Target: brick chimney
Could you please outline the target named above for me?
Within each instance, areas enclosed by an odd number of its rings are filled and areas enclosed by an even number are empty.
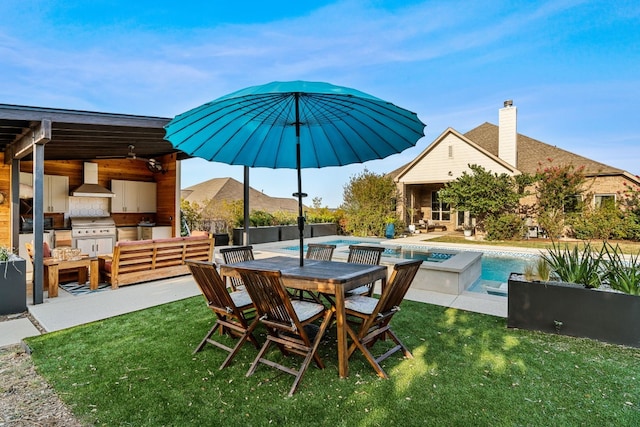
[[[513,106],[513,100],[508,100],[504,102],[504,108],[499,109],[499,135],[498,156],[503,160],[515,167],[517,166],[517,108]]]

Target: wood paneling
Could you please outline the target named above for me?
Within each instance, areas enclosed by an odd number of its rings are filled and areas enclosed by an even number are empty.
[[[13,247],[17,247],[17,242],[12,245],[11,238],[11,195],[10,191],[11,185],[10,186],[11,169],[10,165],[5,165],[4,160],[4,154],[0,152],[0,192],[2,192],[5,197],[5,201],[0,206],[0,246]]]
[[[175,228],[176,221],[175,216],[175,204],[180,202],[176,199],[177,166],[176,168],[177,155],[173,154],[162,157],[160,160],[166,170],[165,173],[153,173],[148,170],[145,160],[123,159],[95,160],[91,161],[98,164],[98,184],[110,189],[112,179],[151,182],[157,182],[157,213],[133,213],[111,214],[117,226],[130,226],[137,225],[143,217],[160,225],[169,225]],[[65,175],[69,177],[69,187],[71,191],[83,183],[84,177],[84,162],[76,160],[65,160],[61,161],[45,161],[44,173],[51,175]],[[24,161],[19,165],[22,172],[32,172],[33,166],[31,161]],[[7,186],[10,178],[9,167],[4,165],[7,170],[6,174]],[[0,213],[3,206],[0,204]]]

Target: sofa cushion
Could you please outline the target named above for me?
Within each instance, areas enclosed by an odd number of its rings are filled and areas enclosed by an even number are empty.
[[[127,246],[133,246],[138,245],[149,244],[153,243],[153,240],[148,239],[150,240],[138,240],[124,241],[120,241],[116,243],[116,246],[122,247]]]

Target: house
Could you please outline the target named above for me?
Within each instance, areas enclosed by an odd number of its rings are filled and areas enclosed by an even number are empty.
[[[181,191],[181,198],[191,203],[197,203],[202,209],[206,209],[205,203],[214,204],[218,204],[224,201],[244,200],[244,184],[230,177],[225,178],[214,178],[183,189]],[[297,214],[298,210],[298,204],[297,199],[272,197],[250,187],[249,190],[249,206],[251,210],[258,210],[272,213],[280,211]]]
[[[577,168],[583,166],[589,190],[593,195],[592,203],[596,205],[606,199],[616,199],[618,192],[624,191],[626,183],[635,186],[640,185],[639,178],[628,172],[581,156],[521,134],[517,133],[517,108],[507,100],[499,111],[498,126],[490,123],[485,123],[463,134],[451,128],[447,129],[412,161],[390,173],[394,180],[405,204],[400,208],[407,222],[414,223],[430,220],[453,229],[461,227],[465,222],[465,213],[453,211],[449,205],[438,200],[438,191],[448,182],[453,181],[465,171],[469,171],[468,164],[477,164],[494,173],[513,175],[524,173],[534,174],[541,164],[552,158],[554,166],[571,165]]]

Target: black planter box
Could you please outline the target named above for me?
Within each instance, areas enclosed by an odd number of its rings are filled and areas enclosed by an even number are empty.
[[[520,279],[521,275],[511,275],[508,281],[508,311],[507,326],[510,327],[580,337],[590,338],[610,343],[636,347],[640,346],[640,296],[589,289],[576,285],[553,282],[531,282]]]
[[[279,236],[279,240],[282,241],[294,240],[299,239],[300,235],[299,229],[297,225],[291,225],[289,226],[279,226],[280,232]],[[311,226],[308,224],[306,224],[303,233],[303,237],[307,238],[311,237]]]
[[[331,236],[337,234],[337,223],[314,223],[310,224],[311,230],[311,237]]]
[[[214,234],[214,245],[217,246],[225,246],[229,245],[229,235],[226,233],[217,233],[219,234]]]
[[[20,257],[10,261],[0,262],[0,315],[23,313],[26,309],[26,261]]]
[[[265,226],[263,227],[249,227],[249,240],[248,244],[258,244],[262,243],[275,242],[279,241],[279,226]],[[244,228],[234,228],[233,233],[233,239],[234,245],[243,245],[243,238]]]

